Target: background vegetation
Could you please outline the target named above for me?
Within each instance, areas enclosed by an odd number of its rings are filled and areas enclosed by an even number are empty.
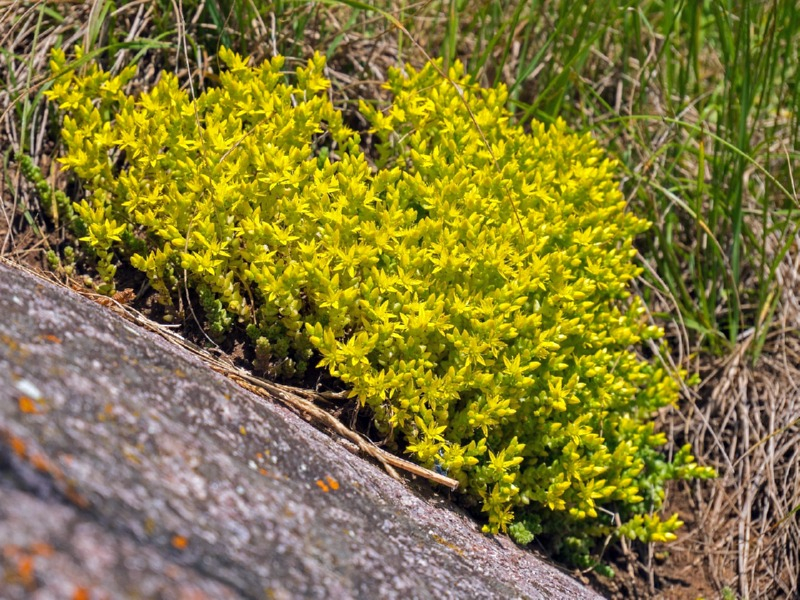
[[[667,561],[673,570],[663,570],[652,547],[625,551],[633,584],[641,574],[651,592],[677,579],[705,574],[697,593],[725,590],[743,597],[792,597],[797,593],[800,558],[800,403],[794,382],[799,379],[797,268],[798,259],[796,169],[798,154],[800,10],[794,0],[770,0],[601,2],[456,0],[360,2],[235,0],[62,3],[0,0],[0,148],[5,148],[0,182],[3,192],[0,252],[29,262],[64,241],[64,233],[50,224],[41,210],[42,192],[22,178],[17,155],[27,154],[42,171],[50,189],[64,188],[52,160],[58,131],[42,93],[48,86],[46,63],[49,47],[82,44],[88,57],[115,71],[135,62],[139,67],[138,86],[149,87],[165,67],[199,90],[206,85],[220,45],[228,45],[258,61],[279,52],[299,62],[317,49],[330,58],[327,76],[335,82],[334,101],[358,124],[357,99],[379,97],[387,68],[407,61],[421,65],[428,55],[444,57],[445,65],[458,57],[482,84],[505,83],[510,87],[510,107],[519,121],[564,119],[576,130],[592,132],[624,164],[623,188],[631,211],[656,223],[652,234],[639,241],[640,259],[648,272],[638,285],[654,316],[668,328],[678,364],[699,374],[704,384],[686,392],[683,414],[663,414],[664,424],[675,429],[677,440],[693,442],[700,459],[719,470],[720,480],[675,492],[675,502],[694,514],[693,527]]]

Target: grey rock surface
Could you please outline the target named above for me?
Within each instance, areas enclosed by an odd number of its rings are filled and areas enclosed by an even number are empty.
[[[266,402],[207,368],[196,357],[75,294],[0,263],[0,598],[86,598],[149,597],[180,598],[594,598],[598,595],[505,538],[482,536],[477,525],[443,500],[427,497],[395,480],[276,403]]]

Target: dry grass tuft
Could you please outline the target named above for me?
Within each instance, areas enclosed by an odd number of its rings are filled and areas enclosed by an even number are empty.
[[[754,364],[748,359],[747,350],[754,337],[745,339],[733,353],[717,364],[702,390],[701,407],[687,420],[685,436],[693,441],[698,456],[718,469],[720,477],[710,485],[695,486],[696,538],[706,560],[709,574],[718,589],[737,589],[741,598],[797,598],[800,591],[800,409],[800,303],[798,279],[800,237],[796,237],[794,248],[784,259],[778,276],[783,292],[775,321],[777,329],[769,335],[759,360]],[[706,426],[709,422],[715,437]]]

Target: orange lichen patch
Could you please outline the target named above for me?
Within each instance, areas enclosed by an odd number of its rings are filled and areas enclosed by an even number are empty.
[[[54,551],[51,545],[45,542],[33,542],[27,547],[14,544],[9,544],[2,546],[2,555],[8,560],[15,560],[25,555],[41,556],[46,557],[50,556]]]
[[[31,552],[37,556],[48,557],[52,555],[54,551],[53,547],[49,544],[45,542],[35,542],[30,545]]]
[[[27,396],[23,395],[18,398],[18,403],[20,411],[25,414],[38,414],[39,410],[34,400]]]
[[[188,545],[188,541],[185,537],[178,535],[173,535],[171,542],[173,547],[179,550],[184,550]]]
[[[27,454],[27,450],[25,442],[22,439],[12,435],[9,435],[9,445],[16,455],[22,458],[25,458]]]
[[[256,452],[256,457],[260,462],[264,460],[264,457],[262,453],[258,452],[257,454]]]
[[[19,343],[13,338],[9,336],[4,334],[0,334],[0,343],[2,343],[6,346],[11,350],[15,352],[20,349]]]
[[[323,480],[319,479],[316,482],[316,483],[324,493],[325,491],[326,493],[330,491],[330,489],[326,483]]]
[[[57,336],[52,334],[43,334],[37,337],[42,340],[50,343],[57,344],[61,344],[62,340]]]
[[[5,433],[2,437],[6,440],[11,448],[17,456],[28,461],[36,470],[49,474],[58,480],[63,480],[64,476],[59,467],[54,464],[44,455],[40,453],[29,453],[25,441],[11,434]]]
[[[91,596],[90,590],[87,587],[79,586],[74,589],[72,596],[72,600],[90,600]]]
[[[333,491],[338,490],[340,486],[337,480],[331,476],[326,476],[326,480],[328,484]]]
[[[59,468],[48,460],[46,456],[37,453],[30,455],[29,460],[30,464],[38,471],[51,474],[58,477],[61,473]]]
[[[64,489],[64,496],[71,502],[80,508],[85,509],[90,506],[90,502],[77,491],[74,484],[68,480],[61,469],[44,454],[37,452],[29,452],[25,442],[21,439],[6,432],[0,432],[0,439],[7,442],[16,455],[20,458],[27,461],[35,469],[52,477],[58,484],[59,489]]]
[[[260,468],[259,471],[260,474],[264,476],[268,476],[269,474],[267,470],[263,468]]]
[[[108,402],[103,406],[103,411],[97,414],[97,418],[99,422],[104,422],[109,419],[113,418],[114,414],[114,407],[113,403]]]
[[[79,493],[75,488],[74,484],[67,484],[67,488],[64,494],[67,499],[75,505],[82,509],[86,509],[89,508],[90,504],[89,500]]]
[[[35,565],[33,556],[26,554],[22,554],[17,558],[16,565],[16,574],[18,577],[20,582],[26,589],[30,590],[34,589],[36,585],[35,576]]]

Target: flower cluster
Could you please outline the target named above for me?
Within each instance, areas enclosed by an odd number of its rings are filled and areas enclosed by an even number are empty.
[[[74,206],[88,229],[82,240],[95,250],[103,276],[111,283],[117,260],[130,260],[168,303],[186,279],[198,292],[213,334],[222,335],[236,322],[246,325],[260,360],[278,359],[290,374],[317,364],[345,382],[387,436],[398,437],[420,465],[446,470],[487,512],[486,531],[510,530],[521,541],[541,531],[593,537],[615,532],[648,540],[669,541],[681,522],[657,516],[667,479],[711,476],[711,471],[697,466],[686,447],[671,463],[658,450],[667,439],[654,431],[653,412],[677,399],[677,384],[657,360],[642,360],[635,347],[663,333],[645,322],[642,303],[627,290],[637,273],[631,240],[649,224],[628,213],[613,176],[616,169],[590,137],[571,134],[561,121],[549,127],[533,122],[528,131],[510,121],[505,88],[481,89],[456,64],[444,78],[438,65],[392,72],[387,85],[395,100],[388,108],[361,105],[378,145],[366,157],[359,134],[350,129],[328,98],[323,59],[317,55],[293,73],[286,73],[281,56],[256,67],[224,48],[219,54],[228,67],[215,86],[194,99],[166,72],[153,89],[134,96],[124,92],[133,70],[113,76],[91,65],[80,75],[69,68],[63,51],[53,53],[52,69],[58,76],[49,94],[64,114],[62,163],[81,178],[88,195]]]

